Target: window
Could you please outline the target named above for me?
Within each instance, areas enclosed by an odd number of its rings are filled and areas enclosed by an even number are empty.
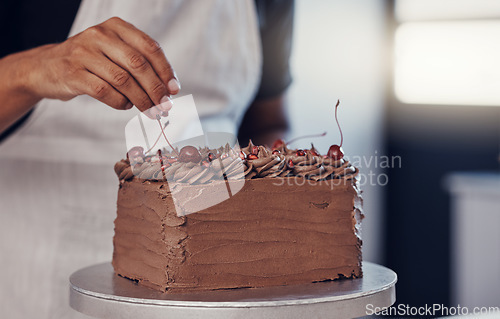
[[[500,105],[500,1],[479,0],[431,0],[397,0],[395,10],[396,17],[399,23],[396,30],[395,44],[394,90],[397,98],[403,103],[420,104],[475,105]]]

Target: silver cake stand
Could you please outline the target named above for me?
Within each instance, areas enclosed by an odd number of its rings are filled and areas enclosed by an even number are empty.
[[[386,308],[395,303],[395,285],[398,277],[391,269],[364,261],[363,266],[364,277],[359,279],[322,282],[300,285],[265,288],[252,288],[181,294],[164,294],[139,285],[132,281],[115,275],[110,263],[100,264],[81,269],[70,276],[70,306],[80,312],[97,318],[122,319],[210,318],[352,318],[367,315],[367,309]]]

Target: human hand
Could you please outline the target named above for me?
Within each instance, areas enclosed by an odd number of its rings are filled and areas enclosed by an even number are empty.
[[[51,98],[63,100],[70,100],[76,96],[86,94],[116,109],[130,109],[134,105],[154,119],[158,115],[166,115],[173,105],[169,96],[177,94],[180,89],[180,85],[172,68],[159,44],[143,32],[119,18],[114,17],[98,25],[91,27],[59,44],[48,45],[38,48],[31,56],[31,70],[26,70],[29,75],[28,86],[38,98]]]

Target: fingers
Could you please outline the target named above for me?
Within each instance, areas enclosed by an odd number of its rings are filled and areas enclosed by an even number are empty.
[[[74,72],[68,72],[64,79],[70,91],[81,91],[81,94],[87,94],[117,109],[129,108],[133,103],[142,113],[149,109],[150,117],[166,116],[172,107],[170,96],[179,92],[180,86],[174,71],[157,42],[130,24],[118,18],[112,18],[101,24],[90,28],[64,42],[61,47],[69,49],[62,55],[71,57],[66,59]],[[70,96],[75,92],[69,92]]]
[[[97,54],[85,58],[84,63],[89,71],[97,75],[112,86],[123,95],[139,109],[142,111],[149,109],[154,105],[149,96],[137,82],[133,76],[125,70],[103,55]]]
[[[132,103],[123,95],[111,86],[108,82],[93,74],[84,70],[80,70],[78,76],[78,82],[73,84],[79,92],[76,93],[81,94],[86,94],[108,105],[113,108],[120,110],[125,110],[129,109],[133,107]]]
[[[141,53],[147,60],[158,76],[166,86],[170,95],[174,95],[178,93],[180,89],[180,84],[172,67],[168,61],[159,43],[140,30],[136,28],[131,24],[117,18],[110,19],[109,27],[117,33],[121,39]]]
[[[163,97],[168,95],[169,93],[166,86],[157,75],[145,57],[139,52],[125,43],[116,39],[115,40],[101,43],[102,52],[111,60],[132,75],[137,82],[148,95],[153,104],[159,104]],[[139,108],[143,111],[146,110]]]
[[[159,104],[155,105],[153,103],[147,94],[131,75],[125,70],[120,67],[104,56],[92,56],[92,63],[85,63],[89,65],[88,70],[105,81],[130,101],[135,106],[149,117],[155,119],[156,115],[163,116],[167,116],[172,106],[172,100],[167,96],[163,96]]]

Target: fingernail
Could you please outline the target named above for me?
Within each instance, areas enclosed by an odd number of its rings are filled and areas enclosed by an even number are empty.
[[[172,108],[173,104],[172,100],[167,96],[164,96],[160,101],[160,102],[159,106],[162,111],[166,111],[167,112]]]
[[[133,106],[134,105],[130,102],[128,102],[125,107],[125,110],[128,110],[132,108]]]
[[[176,92],[180,90],[180,84],[176,78],[172,78],[168,83],[167,86],[170,92]]]

